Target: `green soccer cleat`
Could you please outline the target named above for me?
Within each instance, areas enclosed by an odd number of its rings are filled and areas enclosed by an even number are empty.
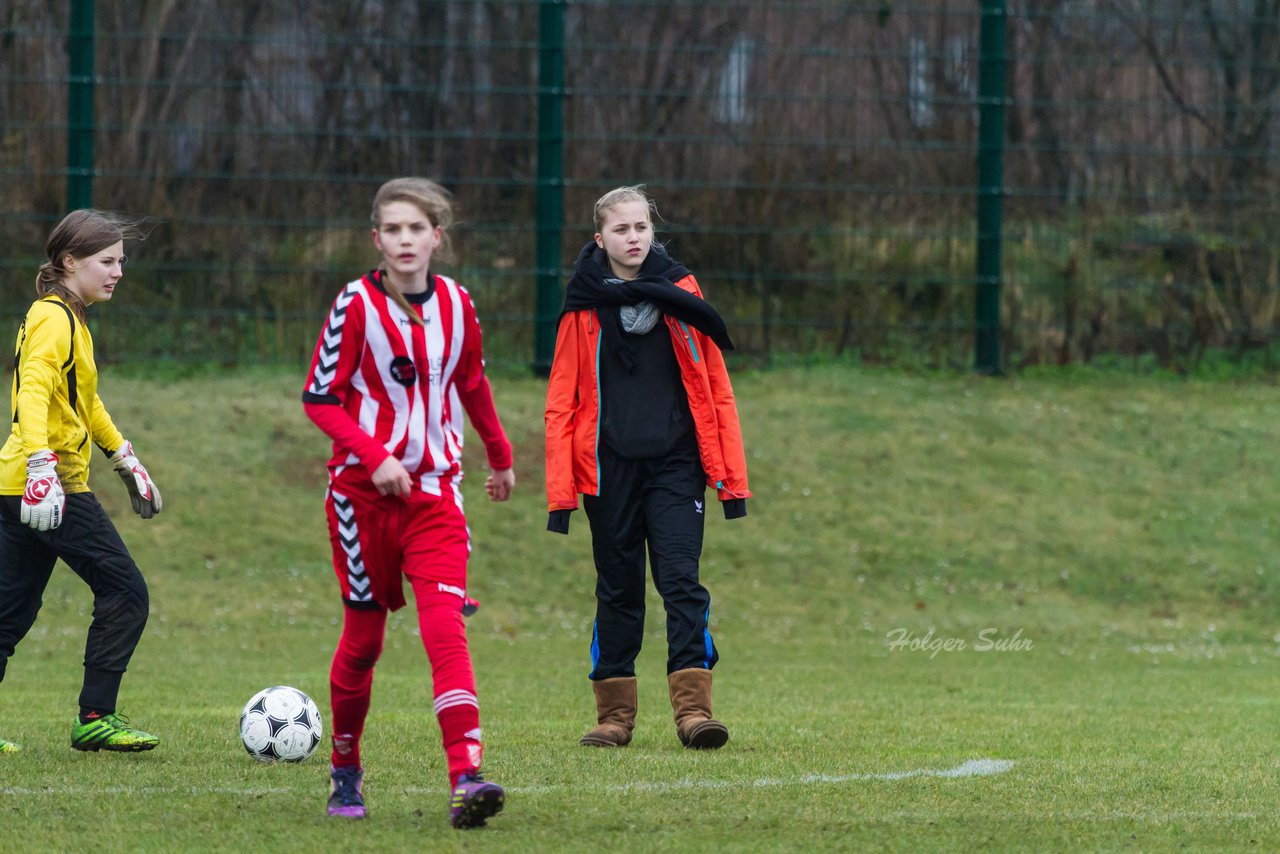
[[[82,751],[95,751],[102,750],[126,752],[134,752],[154,749],[160,740],[155,736],[131,727],[127,718],[117,713],[112,713],[85,723],[75,722],[71,732],[71,748]]]
[[[0,754],[7,753],[13,753],[20,752],[23,748],[18,744],[1,739],[0,740]]]

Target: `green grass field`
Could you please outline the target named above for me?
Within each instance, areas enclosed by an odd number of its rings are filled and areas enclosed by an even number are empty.
[[[152,619],[122,688],[122,710],[164,740],[157,751],[134,755],[80,754],[67,747],[91,597],[69,570],[57,571],[40,619],[11,662],[0,692],[0,735],[24,744],[22,754],[0,756],[0,851],[429,850],[561,851],[1278,850],[1280,639],[1276,516],[1280,513],[1280,391],[1262,381],[1207,383],[1113,374],[1052,374],[1001,380],[822,367],[735,375],[756,496],[744,521],[710,515],[703,570],[722,659],[716,671],[716,713],[733,731],[727,748],[706,754],[679,750],[666,697],[661,603],[651,594],[635,743],[618,752],[578,748],[575,741],[593,721],[587,652],[593,608],[589,539],[580,513],[568,539],[546,533],[541,464],[542,383],[519,373],[493,378],[500,409],[517,450],[518,494],[504,506],[484,502],[479,442],[469,445],[468,511],[474,542],[470,587],[484,607],[468,624],[481,695],[489,776],[509,788],[507,808],[486,830],[460,834],[447,826],[444,770],[426,660],[408,613],[393,616],[364,745],[369,820],[342,824],[324,816],[328,764],[323,750],[301,765],[260,765],[240,748],[235,724],[244,700],[263,686],[290,683],[312,694],[327,716],[327,672],[340,618],[321,509],[327,443],[300,411],[301,372],[176,373],[162,383],[107,368],[102,394],[164,492],[165,513],[148,523],[128,514],[125,492],[101,460],[95,485],[151,584]]]

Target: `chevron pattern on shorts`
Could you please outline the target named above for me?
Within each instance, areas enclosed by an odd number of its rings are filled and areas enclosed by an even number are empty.
[[[372,601],[370,581],[364,567],[360,544],[358,527],[355,518],[354,508],[347,497],[331,491],[335,512],[337,518],[339,539],[346,556],[347,579],[350,590],[348,598],[352,601],[365,602]]]

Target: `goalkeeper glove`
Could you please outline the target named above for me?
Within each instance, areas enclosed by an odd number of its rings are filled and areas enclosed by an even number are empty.
[[[124,482],[130,496],[133,510],[144,519],[150,519],[162,510],[162,499],[158,489],[145,468],[134,453],[131,443],[127,441],[111,455],[110,460],[115,470]]]
[[[56,470],[58,458],[51,450],[41,450],[31,455],[27,462],[27,479],[20,510],[20,521],[39,531],[48,531],[59,526],[63,518],[65,507],[65,495]]]

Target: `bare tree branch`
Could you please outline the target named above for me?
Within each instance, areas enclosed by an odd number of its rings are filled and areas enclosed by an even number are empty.
[[[1193,118],[1216,138],[1221,139],[1221,129],[1184,96],[1170,71],[1155,34],[1155,10],[1149,0],[1145,14],[1137,14],[1119,0],[1104,0],[1104,6],[1116,12],[1118,17],[1128,26],[1146,52],[1165,91],[1183,113]]]

